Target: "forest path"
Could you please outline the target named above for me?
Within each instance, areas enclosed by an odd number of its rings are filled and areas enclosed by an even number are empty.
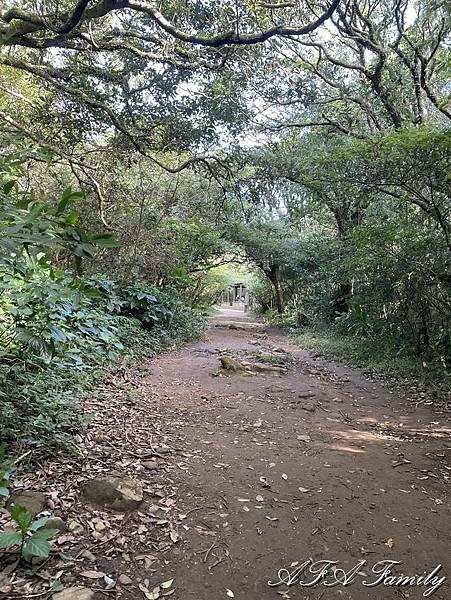
[[[422,597],[428,586],[411,588],[363,587],[361,574],[351,587],[268,587],[268,580],[277,580],[277,570],[308,558],[340,561],[338,566],[348,570],[364,559],[368,563],[359,569],[375,581],[370,568],[384,558],[403,562],[394,572],[418,576],[443,563],[441,574],[451,576],[449,524],[449,510],[445,498],[445,483],[449,480],[445,453],[451,449],[443,415],[435,415],[369,380],[355,370],[311,356],[273,330],[267,336],[243,331],[211,327],[205,340],[155,359],[151,366],[152,374],[147,382],[162,419],[162,435],[174,452],[157,478],[164,488],[170,483],[181,519],[176,534],[178,541],[166,552],[161,581],[174,577],[175,599],[219,600],[234,596],[238,600],[343,598],[355,600]],[[238,373],[216,377],[211,375],[219,365],[219,354],[233,354],[244,359],[263,352],[269,356],[275,349],[288,351],[288,374],[280,376],[260,373],[249,377]],[[236,315],[226,310],[210,320],[214,324]],[[447,581],[433,597],[448,598]]]
[[[451,577],[450,512],[445,493],[449,477],[450,430],[444,413],[410,400],[366,378],[362,373],[305,352],[274,329],[266,333],[217,327],[218,322],[231,319],[226,311],[211,318],[211,327],[204,339],[116,373],[107,384],[98,387],[84,405],[93,418],[84,439],[84,460],[59,455],[23,480],[23,487],[43,490],[53,513],[62,516],[70,528],[58,541],[59,550],[39,575],[60,573],[65,586],[84,585],[96,591],[96,598],[156,600],[170,594],[174,600],[272,600],[277,598],[299,600],[386,600],[396,598],[420,599],[431,586],[395,588],[381,585],[375,588],[362,586],[362,580],[375,581],[371,568],[380,560],[402,561],[393,571],[419,577],[442,563],[441,575]],[[87,480],[102,474],[134,477],[144,485],[144,502],[141,508],[123,516],[90,505],[82,493]],[[307,559],[337,561],[347,572],[363,561],[352,585],[327,588],[320,584],[310,587],[268,587],[268,580],[276,581],[280,568],[294,570]],[[225,355],[241,360],[283,364],[287,374],[219,372],[220,358]],[[436,599],[450,598],[448,581],[433,594]],[[300,577],[308,582],[315,578],[312,574]],[[241,323],[252,322],[241,314]]]

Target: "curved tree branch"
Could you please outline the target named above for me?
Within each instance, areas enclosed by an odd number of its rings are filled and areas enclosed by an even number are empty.
[[[155,23],[157,27],[179,41],[211,48],[218,48],[230,45],[252,45],[264,42],[275,36],[300,36],[313,32],[330,18],[340,4],[341,0],[334,0],[323,14],[308,24],[291,25],[287,24],[276,25],[265,30],[248,33],[240,33],[232,28],[212,36],[206,36],[180,29],[162,14],[152,3],[135,0],[102,0],[91,8],[86,8],[90,0],[80,0],[74,12],[64,14],[65,25],[56,31],[61,35],[57,37],[40,37],[39,42],[47,47],[54,45],[64,46],[64,37],[74,30],[77,26],[85,22],[105,16],[111,12],[126,9],[146,15]],[[0,33],[3,37],[3,43],[9,45],[21,45],[26,46],[33,45],[33,34],[45,34],[49,27],[45,19],[36,14],[28,12],[16,7],[0,13],[0,20],[9,25],[4,26],[0,25]]]
[[[72,15],[63,26],[57,29],[57,32],[64,35],[69,33],[78,26],[83,17],[83,15],[87,6],[91,0],[79,0],[75,9]]]

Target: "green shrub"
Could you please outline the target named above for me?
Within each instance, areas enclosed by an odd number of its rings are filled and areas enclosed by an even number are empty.
[[[59,533],[58,529],[47,528],[46,525],[49,518],[46,516],[33,520],[32,516],[25,507],[18,505],[13,505],[11,509],[11,517],[17,527],[15,531],[0,532],[0,549],[17,548],[22,558],[29,563],[33,557],[48,558],[50,551],[48,541],[53,538]]]
[[[370,373],[381,377],[397,384],[417,385],[419,381],[422,386],[426,387],[431,397],[445,398],[450,388],[450,377],[443,365],[440,361],[419,362],[409,347],[403,345],[398,337],[362,337],[346,334],[333,328],[308,328],[301,332],[293,333],[294,340],[303,348],[321,353],[327,358],[341,360],[345,363],[355,367],[359,367]]]
[[[193,310],[187,307],[170,292],[155,290],[143,292],[146,287],[142,281],[123,285],[110,280],[108,292],[105,288],[105,280],[99,279],[97,286],[93,277],[88,281],[72,280],[69,274],[61,275],[60,287],[53,281],[47,281],[44,273],[38,278],[34,270],[36,297],[32,295],[23,306],[32,305],[30,311],[16,310],[18,300],[16,294],[7,294],[7,308],[18,334],[11,333],[12,341],[4,354],[0,372],[0,390],[1,406],[0,439],[22,441],[33,446],[59,447],[70,445],[71,435],[82,428],[84,420],[78,402],[83,390],[103,376],[106,368],[126,354],[151,356],[175,344],[200,337],[205,327],[205,319]],[[129,298],[140,297],[137,306]],[[91,291],[83,295],[82,289]]]
[[[22,190],[17,182],[24,157],[2,156],[0,163],[0,439],[10,443],[50,449],[66,447],[71,444],[71,436],[83,427],[84,417],[78,401],[84,390],[105,375],[105,370],[127,353],[151,355],[175,343],[198,337],[204,328],[204,320],[180,301],[173,290],[162,291],[137,280],[122,283],[102,277],[83,278],[81,269],[82,259],[92,257],[97,246],[110,247],[117,245],[110,234],[94,234],[81,231],[76,213],[67,211],[70,202],[82,194],[67,188],[57,202],[46,204],[37,202],[33,195]],[[0,490],[5,488],[5,478],[0,471]],[[60,266],[73,263],[75,272]]]

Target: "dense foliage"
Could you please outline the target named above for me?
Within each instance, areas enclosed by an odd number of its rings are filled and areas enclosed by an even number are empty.
[[[82,260],[94,257],[97,248],[119,246],[110,234],[90,234],[83,231],[78,224],[77,214],[69,209],[70,203],[84,195],[67,188],[58,203],[53,204],[37,202],[33,192],[25,192],[20,185],[24,166],[30,158],[35,158],[35,151],[2,157],[1,169],[0,274],[0,335],[1,341],[0,392],[2,411],[0,434],[1,440],[23,441],[33,445],[64,445],[81,425],[82,415],[76,404],[77,398],[87,383],[101,377],[104,368],[118,360],[125,351],[151,354],[176,342],[194,338],[203,330],[204,321],[177,299],[175,291],[163,291],[141,281],[128,279],[120,282],[105,278],[82,275]],[[68,260],[74,264],[73,270],[60,266]],[[135,347],[130,347],[130,339],[135,340]]]
[[[291,181],[292,192],[288,206],[289,220],[296,230],[287,229],[284,244],[278,244],[280,285],[283,306],[288,311],[290,324],[334,327],[335,331],[369,340],[387,341],[387,359],[399,360],[406,356],[416,356],[420,365],[428,363],[445,374],[451,363],[451,290],[449,172],[451,153],[451,135],[428,129],[408,128],[388,135],[374,135],[363,141],[345,141],[339,145],[333,140],[333,153],[328,144],[306,157],[293,154],[293,147],[281,149],[278,159],[265,155],[258,158],[266,175],[274,178],[274,171]],[[281,313],[278,293],[272,293],[272,304]],[[268,306],[268,292],[259,293],[263,309]],[[285,249],[289,233],[294,236],[289,249]],[[280,226],[282,222],[279,217],[276,222]]]

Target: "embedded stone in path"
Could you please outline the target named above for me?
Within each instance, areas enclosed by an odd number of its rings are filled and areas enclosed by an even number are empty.
[[[60,534],[66,531],[66,523],[61,517],[53,516],[48,519],[48,520],[44,526],[44,528],[49,529],[55,529],[59,530]]]
[[[143,486],[137,481],[127,477],[99,476],[87,482],[84,489],[85,497],[90,501],[96,504],[113,510],[122,511],[130,511],[138,508],[143,500]]]
[[[96,597],[94,592],[88,588],[78,587],[71,587],[59,592],[52,595],[52,600],[95,600]]]
[[[236,372],[243,371],[250,371],[264,373],[270,373],[280,375],[287,373],[287,369],[283,367],[269,365],[261,363],[253,363],[245,361],[239,361],[229,356],[220,356],[221,367],[225,370]]]
[[[46,499],[45,495],[41,492],[33,491],[19,491],[12,494],[9,503],[9,505],[13,504],[18,505],[25,507],[28,511],[33,517],[35,516],[44,510]]]
[[[143,461],[142,464],[146,469],[151,470],[158,470],[159,468],[159,463],[155,460],[149,460],[147,461]]]
[[[222,356],[220,359],[221,365],[223,369],[236,372],[239,371],[245,370],[245,368],[243,364],[242,364],[237,360],[231,357],[227,356]]]
[[[245,331],[258,332],[265,332],[267,328],[266,324],[262,323],[241,321],[216,321],[212,320],[212,325],[217,328],[227,328],[233,330]]]
[[[287,369],[283,367],[277,366],[268,365],[259,363],[255,363],[253,364],[249,364],[249,367],[254,371],[264,373],[271,373],[280,375],[285,374],[287,374]]]

